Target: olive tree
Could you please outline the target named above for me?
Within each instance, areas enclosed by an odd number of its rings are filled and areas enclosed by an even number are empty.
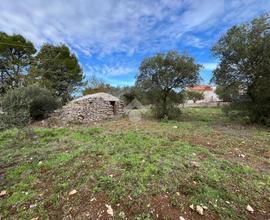
[[[178,103],[182,101],[182,97],[179,93],[180,90],[192,85],[196,84],[199,80],[199,72],[201,68],[201,65],[195,63],[194,59],[186,53],[182,55],[175,51],[170,51],[166,53],[160,53],[152,57],[145,58],[142,62],[139,69],[140,71],[137,77],[136,82],[136,86],[140,88],[140,90],[146,93],[151,94],[152,100],[152,104],[154,104],[159,111],[158,117],[162,118],[167,117],[171,107]]]

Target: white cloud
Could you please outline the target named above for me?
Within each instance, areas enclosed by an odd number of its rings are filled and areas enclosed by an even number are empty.
[[[192,47],[200,48],[204,48],[206,46],[206,42],[197,37],[193,35],[186,35],[185,37],[184,35],[185,44]]]
[[[44,42],[61,43],[66,43],[83,54],[89,56],[93,54],[104,55],[111,54],[115,52],[131,55],[135,53],[150,50],[157,50],[161,48],[174,48],[184,34],[205,29],[218,25],[221,21],[230,23],[235,20],[242,20],[255,15],[258,11],[270,9],[270,5],[268,0],[236,0],[230,1],[218,0],[155,0],[151,1],[135,0],[127,0],[123,1],[115,0],[83,0],[79,1],[75,0],[45,0],[27,0],[23,1],[19,0],[1,0],[0,9],[0,31],[4,31],[8,33],[20,33],[34,42],[36,46],[40,46]],[[203,41],[197,37],[197,47],[203,47]]]
[[[202,64],[204,68],[204,70],[211,71],[215,70],[218,64],[219,63],[206,63]]]
[[[133,75],[137,72],[137,68],[125,66],[122,66],[118,64],[109,66],[111,65],[104,64],[106,65],[96,65],[92,66],[88,65],[86,67],[86,75],[93,75],[93,74],[100,77],[111,77],[126,76],[130,74],[134,74]]]

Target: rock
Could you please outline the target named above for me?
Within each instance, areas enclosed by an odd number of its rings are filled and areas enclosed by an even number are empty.
[[[6,190],[2,190],[0,193],[0,197],[4,196],[8,193],[7,192]]]
[[[70,191],[69,194],[70,196],[76,194],[77,192],[77,190],[73,189],[75,190]]]
[[[36,218],[32,218],[31,220],[38,220],[40,218],[38,217],[34,217]]]
[[[200,167],[200,164],[198,162],[194,161],[191,162],[192,166],[192,167],[196,167],[196,168]]]
[[[173,126],[174,129],[177,129],[179,127],[177,126]]]
[[[39,161],[38,165],[42,165],[44,163],[41,161]]]
[[[113,216],[114,215],[112,207],[109,205],[105,204],[105,205],[107,208],[107,213],[111,216]]]
[[[181,216],[180,215],[179,220],[185,220],[185,218]]]
[[[254,209],[248,204],[246,208],[247,210],[248,211],[252,213],[254,212]]]
[[[196,212],[200,214],[201,215],[203,215],[203,211],[204,211],[203,207],[199,205],[196,205]]]
[[[202,205],[202,207],[204,210],[208,210],[208,207],[204,205]]]
[[[96,198],[95,197],[91,199],[90,202],[96,201]]]
[[[240,154],[239,157],[245,158],[247,156],[244,154]]]
[[[188,207],[193,210],[194,210],[194,205],[193,204]]]
[[[31,204],[29,208],[31,209],[36,207],[38,205],[36,204]]]

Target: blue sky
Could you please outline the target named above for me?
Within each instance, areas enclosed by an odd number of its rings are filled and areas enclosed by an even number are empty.
[[[165,52],[169,50],[186,51],[195,58],[196,61],[205,67],[200,73],[204,83],[208,83],[211,77],[212,72],[218,61],[210,53],[210,48],[228,28],[233,25],[248,21],[264,12],[270,12],[270,0],[144,0],[23,0],[1,0],[0,9],[0,30],[9,34],[16,33],[21,34],[34,43],[38,49],[44,42],[56,44],[63,43],[67,44],[78,57],[86,78],[93,74],[113,85],[132,85],[136,76],[140,62],[144,57],[153,55],[158,52]]]

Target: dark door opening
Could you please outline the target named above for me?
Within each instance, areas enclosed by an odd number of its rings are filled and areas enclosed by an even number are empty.
[[[112,106],[114,116],[115,114],[116,116],[116,104],[115,106],[116,102],[114,101],[110,101],[111,106]]]

